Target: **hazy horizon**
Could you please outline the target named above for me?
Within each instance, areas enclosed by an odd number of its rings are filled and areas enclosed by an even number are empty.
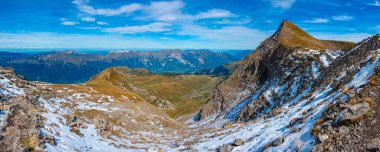
[[[0,48],[0,52],[22,53],[31,54],[37,53],[52,52],[56,52],[54,51],[61,52],[68,51],[72,50],[76,52],[82,53],[97,54],[102,54],[111,52],[124,51],[130,51],[141,52],[150,51],[154,52],[166,50],[198,50],[198,51],[202,50],[206,50],[218,53],[224,53],[233,54],[242,51],[251,50],[249,49],[195,49],[187,48],[183,49],[179,48]],[[255,49],[251,49],[252,51]]]

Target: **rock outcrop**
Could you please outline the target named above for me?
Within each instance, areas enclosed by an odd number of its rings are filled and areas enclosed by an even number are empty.
[[[380,135],[378,130],[380,118],[379,114],[380,110],[377,105],[380,101],[378,93],[379,89],[380,43],[380,35],[375,35],[355,44],[349,42],[317,40],[288,21],[284,21],[276,33],[261,43],[256,50],[245,58],[234,72],[210,97],[207,103],[197,115],[200,124],[208,123],[217,125],[219,120],[226,120],[240,124],[249,124],[245,128],[254,128],[250,133],[255,136],[244,140],[246,145],[255,144],[250,150],[275,151],[293,150],[298,151],[310,150],[317,151],[378,151],[380,147],[379,141]],[[311,134],[313,139],[302,139]],[[311,149],[308,145],[315,142],[315,146]],[[265,139],[259,141],[255,138]]]
[[[278,79],[285,79],[288,72],[298,72],[296,71],[284,71],[283,68],[292,68],[296,70],[295,64],[292,60],[286,59],[288,56],[297,51],[308,50],[312,49],[323,53],[326,50],[347,50],[353,47],[354,43],[349,42],[335,41],[319,40],[311,36],[289,21],[284,21],[280,26],[276,33],[261,43],[254,52],[245,57],[238,68],[233,73],[213,94],[209,99],[207,105],[204,106],[201,111],[201,120],[213,115],[217,114],[221,116],[224,114],[234,106],[251,96],[254,91],[259,89],[265,83],[272,82]],[[311,57],[308,62],[303,63],[300,68],[306,69],[305,65],[310,64]],[[265,100],[264,102],[257,105],[255,109],[261,109],[257,106],[265,106]]]

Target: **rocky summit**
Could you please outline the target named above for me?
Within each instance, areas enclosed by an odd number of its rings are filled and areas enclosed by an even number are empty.
[[[135,69],[124,67],[115,67],[107,68],[94,76],[87,82],[79,84],[53,84],[41,82],[30,82],[25,80],[10,68],[0,68],[0,151],[176,151],[218,151],[222,152],[261,151],[379,151],[380,145],[380,93],[380,35],[375,35],[357,43],[316,39],[289,21],[284,21],[273,35],[266,39],[253,51],[241,61],[225,65],[215,72],[208,66],[204,72],[215,76],[184,74],[162,74],[152,73],[146,69]],[[47,61],[53,56],[44,56]]]

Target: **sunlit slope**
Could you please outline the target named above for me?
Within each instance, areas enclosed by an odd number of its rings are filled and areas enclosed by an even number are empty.
[[[114,67],[105,70],[99,74],[95,76],[88,82],[86,84],[96,90],[117,97],[125,97],[139,101],[144,100],[153,104],[166,111],[172,117],[176,117],[194,112],[204,105],[207,99],[207,95],[217,86],[222,79],[208,76],[198,75],[163,74],[161,75],[151,73],[144,69],[130,69],[126,67]]]

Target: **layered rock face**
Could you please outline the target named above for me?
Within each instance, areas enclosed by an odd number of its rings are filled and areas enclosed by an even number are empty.
[[[316,51],[308,54],[312,54],[317,52],[325,55],[328,53],[341,53],[353,47],[354,44],[349,42],[333,41],[320,40],[316,39],[305,32],[292,23],[285,20],[280,26],[276,33],[261,43],[255,51],[246,57],[244,59],[239,67],[234,72],[227,81],[222,84],[209,100],[207,105],[201,110],[201,119],[203,119],[219,112],[225,112],[233,106],[250,96],[254,90],[256,90],[265,83],[272,83],[277,80],[285,81],[286,77],[289,79],[293,78],[288,73],[293,71],[285,71],[288,70],[294,70],[299,68],[299,72],[305,71],[307,67],[301,60],[307,61],[313,60],[314,56],[310,56],[306,59],[301,59],[296,63],[288,56],[305,53],[305,51],[314,50]],[[330,52],[326,50],[340,50],[340,52]],[[328,59],[331,56],[327,56]],[[298,64],[301,67],[297,67]]]
[[[255,52],[247,56],[233,73],[209,99],[207,103],[195,118],[200,121],[195,124],[218,124],[222,121],[247,124],[243,129],[250,129],[241,137],[237,135],[244,132],[233,133],[227,137],[238,137],[249,145],[241,147],[233,147],[238,151],[244,148],[252,148],[249,150],[270,151],[351,151],[378,151],[380,147],[380,133],[374,128],[379,127],[380,111],[377,105],[380,101],[378,93],[379,89],[380,41],[380,35],[375,35],[356,44],[348,42],[319,40],[312,37],[286,20],[274,35],[262,42]]]

